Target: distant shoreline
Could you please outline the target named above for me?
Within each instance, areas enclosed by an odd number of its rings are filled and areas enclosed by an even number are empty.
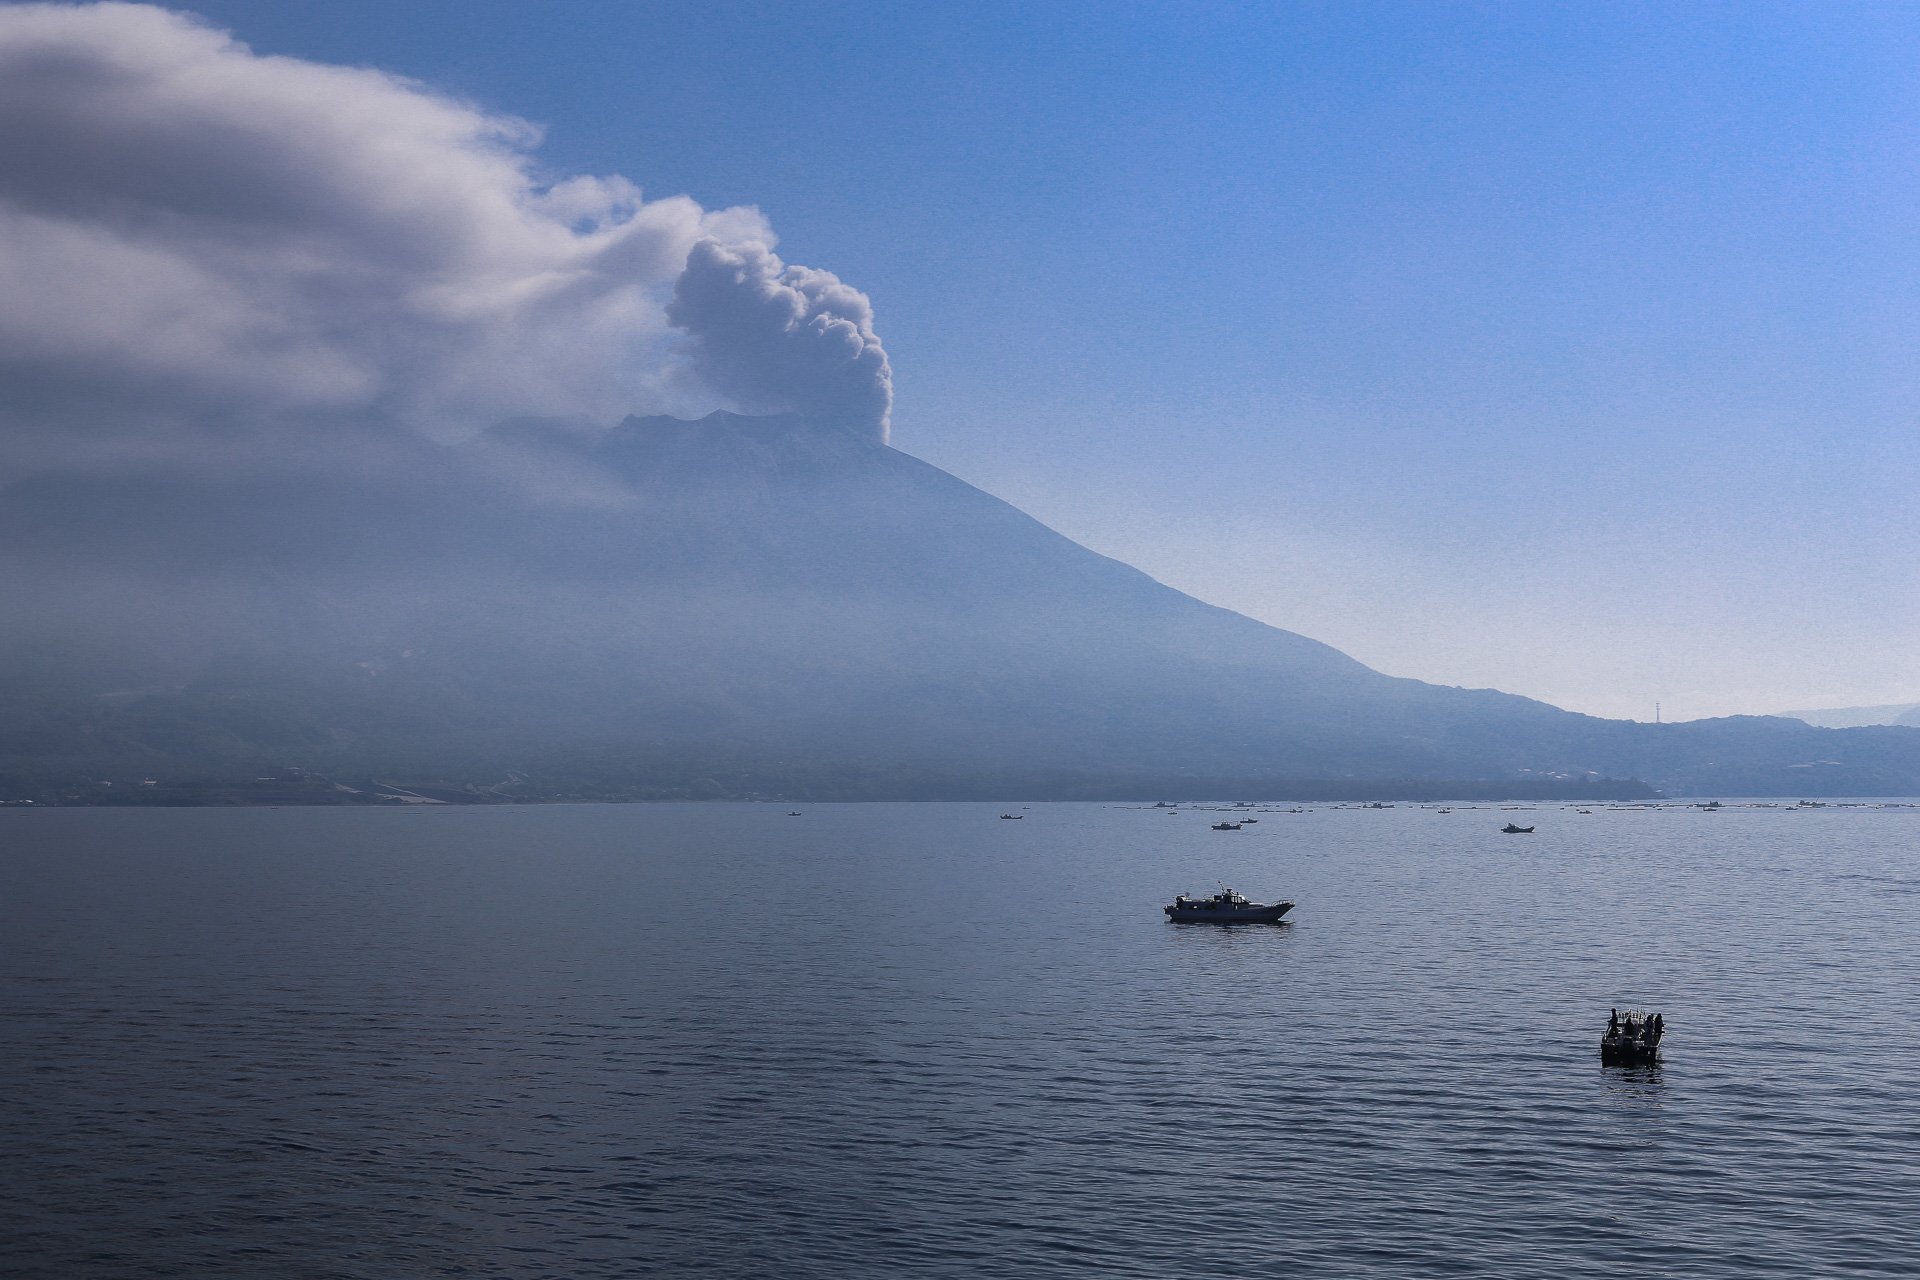
[[[462,805],[587,804],[713,801],[791,803],[912,802],[1201,802],[1218,800],[1264,802],[1612,801],[1666,799],[1662,792],[1637,779],[1551,780],[1484,780],[1171,778],[1109,779],[1079,777],[918,779],[905,785],[886,779],[772,789],[747,785],[727,786],[708,778],[601,788],[521,786],[511,790],[442,781],[394,783],[357,780],[353,786],[309,775],[296,780],[262,779],[250,782],[199,782],[167,787],[146,784],[16,788],[0,802],[10,807],[72,808],[265,807],[392,807]]]

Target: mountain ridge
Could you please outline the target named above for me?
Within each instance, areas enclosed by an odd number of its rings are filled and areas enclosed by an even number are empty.
[[[1324,644],[1197,600],[1062,536],[1008,504],[898,450],[814,419],[719,414],[697,421],[633,418],[597,436],[554,424],[516,423],[465,447],[410,444],[357,465],[276,472],[240,468],[41,476],[0,492],[0,585],[26,604],[0,628],[0,777],[44,791],[111,770],[176,778],[280,767],[485,782],[556,765],[641,793],[688,761],[727,759],[735,795],[811,761],[831,776],[1299,779],[1577,779],[1636,776],[1667,788],[1826,795],[1920,792],[1920,732],[1811,729],[1788,719],[1742,718],[1657,727],[1596,719],[1496,690],[1460,690],[1382,674]]]
[[[1920,728],[1920,703],[1891,704],[1777,712],[1782,717],[1801,720],[1815,727],[1828,728],[1846,728],[1873,725],[1901,725]]]

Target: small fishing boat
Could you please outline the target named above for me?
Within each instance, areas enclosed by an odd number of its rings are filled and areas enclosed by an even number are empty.
[[[799,811],[789,811],[786,816],[802,816]]]
[[[1236,831],[1241,830],[1241,824],[1224,822],[1213,824],[1211,829],[1218,831]]]
[[[1008,813],[1004,813],[999,817],[1003,820],[1020,820],[1024,818],[1024,815],[1017,815]]]
[[[1664,1015],[1630,1009],[1623,1014],[1616,1008],[1611,1011],[1609,1023],[1601,1041],[1600,1054],[1603,1065],[1634,1065],[1655,1063],[1658,1057],[1658,1047],[1664,1035]]]
[[[1230,923],[1277,923],[1294,905],[1291,901],[1266,904],[1251,902],[1232,888],[1223,888],[1219,893],[1203,899],[1182,894],[1163,910],[1170,920],[1176,922]]]
[[[1534,832],[1535,828],[1532,826],[1522,827],[1510,822],[1501,829],[1502,833],[1509,834],[1529,834]]]

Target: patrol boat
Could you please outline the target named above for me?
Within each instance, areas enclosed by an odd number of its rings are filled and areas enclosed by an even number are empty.
[[[1277,922],[1296,904],[1289,902],[1265,904],[1251,902],[1232,888],[1223,888],[1221,892],[1206,898],[1197,898],[1183,894],[1163,909],[1171,921],[1223,923]]]

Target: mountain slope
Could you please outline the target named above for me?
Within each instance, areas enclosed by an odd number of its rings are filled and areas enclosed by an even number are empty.
[[[1832,728],[1845,728],[1878,725],[1920,723],[1920,704],[1890,704],[1882,705],[1775,712],[1781,717],[1800,720],[1815,727]]]
[[[1920,732],[1854,738],[1778,719],[1658,727],[1597,720],[1496,691],[1443,688],[1380,674],[1320,643],[1202,603],[1066,539],[997,499],[885,445],[803,420],[714,415],[698,423],[638,418],[597,439],[530,424],[460,449],[419,448],[289,474],[214,467],[198,473],[44,476],[0,494],[0,584],[19,602],[0,633],[0,771],[20,778],[249,769],[264,765],[486,780],[552,762],[605,779],[716,761],[739,779],[786,777],[831,762],[916,776],[1046,771],[1084,776],[1499,778],[1549,774],[1637,774],[1687,786],[1736,777],[1792,788],[1811,759],[1842,759],[1835,786],[1920,787]]]

